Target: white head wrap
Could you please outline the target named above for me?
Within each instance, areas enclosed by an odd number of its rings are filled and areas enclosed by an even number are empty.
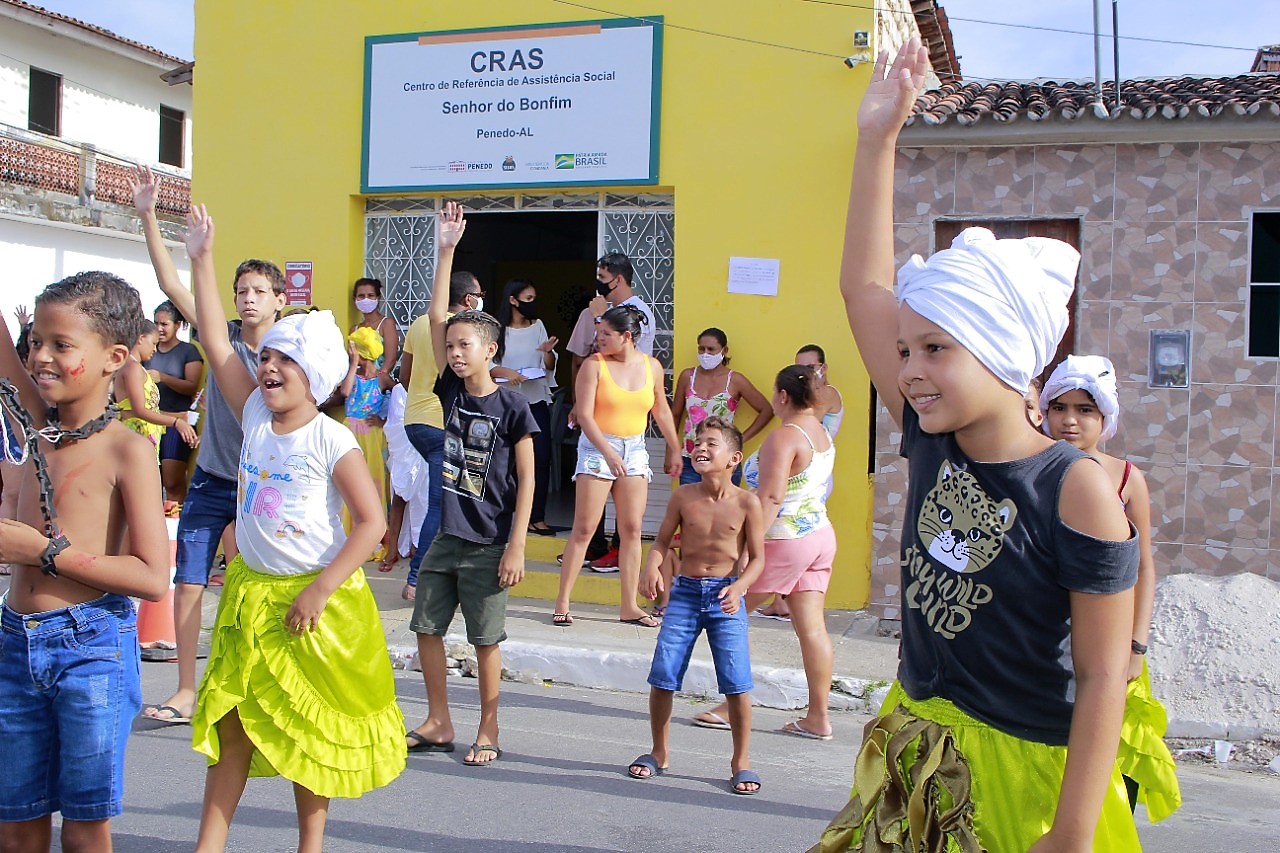
[[[295,314],[277,321],[261,340],[261,347],[273,349],[287,356],[299,364],[307,377],[312,396],[317,404],[323,404],[346,376],[350,364],[345,337],[337,325],[332,312],[326,310]]]
[[[1117,433],[1119,412],[1117,380],[1113,363],[1105,356],[1087,356],[1069,355],[1066,360],[1057,366],[1047,381],[1040,398],[1039,406],[1042,412],[1046,412],[1053,399],[1073,390],[1084,390],[1091,396],[1103,418],[1103,427],[1099,441],[1106,441]],[[1042,428],[1046,434],[1050,433],[1048,421],[1044,420]]]
[[[989,229],[973,227],[960,232],[949,249],[939,250],[926,261],[914,254],[898,272],[898,300],[954,337],[1006,385],[1025,395],[1031,379],[1040,374],[1052,358],[1069,322],[1067,305],[1073,290],[1080,254],[1065,242],[1049,238],[996,239]]]

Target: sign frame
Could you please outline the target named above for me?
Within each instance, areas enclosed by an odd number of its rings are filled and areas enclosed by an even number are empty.
[[[364,56],[360,191],[366,195],[420,192],[447,192],[485,190],[508,190],[533,188],[625,186],[650,186],[659,184],[659,161],[664,17],[660,15],[605,19],[539,23],[494,27],[442,30],[365,36]],[[374,48],[381,44],[414,41],[426,36],[486,34],[555,28],[571,28],[585,25],[609,29],[627,27],[650,27],[653,46],[651,76],[649,158],[647,177],[634,179],[566,180],[562,175],[546,181],[526,181],[497,183],[445,184],[369,185],[372,85],[371,75]]]

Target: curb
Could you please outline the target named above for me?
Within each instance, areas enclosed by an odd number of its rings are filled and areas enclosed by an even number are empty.
[[[589,688],[641,693],[649,693],[647,679],[652,655],[628,652],[594,650],[507,640],[502,643],[503,677],[507,680],[538,684],[557,683]],[[752,667],[754,687],[751,693],[754,705],[778,709],[800,709],[807,705],[808,690],[804,672],[796,669]],[[830,709],[872,714],[879,707],[889,688],[885,682],[851,677],[834,678],[828,705]],[[713,664],[696,658],[691,659],[680,694],[708,699],[719,695]],[[444,639],[451,674],[474,677],[476,670],[474,650],[461,634],[447,634]],[[415,647],[393,646],[389,650],[393,668],[421,671]]]

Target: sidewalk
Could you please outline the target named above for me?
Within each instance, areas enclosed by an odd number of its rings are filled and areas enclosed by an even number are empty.
[[[508,606],[507,639],[501,646],[505,676],[529,683],[553,682],[595,688],[648,692],[647,677],[657,630],[618,623],[616,606],[574,602],[574,625],[564,628],[551,625],[551,601],[512,597]],[[877,619],[862,611],[828,611],[827,624],[835,650],[834,689],[830,703],[831,708],[869,712],[877,706],[897,666],[897,641],[876,636]],[[750,617],[751,653],[756,687],[752,694],[756,704],[775,708],[801,708],[807,703],[807,691],[798,643],[789,622]],[[404,572],[403,563],[392,573],[380,574],[374,570],[368,575],[379,608],[394,666],[416,670],[416,635],[408,628],[413,606],[400,598]],[[716,684],[709,650],[703,638],[699,642],[684,683],[684,693],[709,697],[716,695]],[[463,673],[474,672],[474,653],[466,642],[460,614],[446,636],[446,652]],[[595,577],[596,584],[617,583],[616,575]],[[529,567],[540,574],[555,569],[554,564]]]

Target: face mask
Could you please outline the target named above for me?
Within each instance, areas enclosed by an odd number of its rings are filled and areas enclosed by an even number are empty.
[[[375,298],[370,298],[368,299],[356,299],[354,304],[357,309],[358,310],[363,313],[368,313],[373,312],[377,307],[379,301]]]
[[[704,353],[697,356],[700,367],[705,370],[713,370],[721,364],[724,358],[723,353],[709,354]]]
[[[473,294],[471,295],[475,302],[474,309],[472,310],[479,311],[484,311],[484,298],[478,295]]]
[[[537,313],[536,300],[531,300],[526,302],[522,301],[517,301],[515,306],[519,313],[525,318],[529,320],[533,320],[537,318]]]
[[[813,372],[814,378],[820,380],[824,377],[825,373],[825,369],[820,367],[814,367]]]
[[[613,289],[612,283],[607,284],[602,282],[597,281],[595,288],[597,293],[602,297],[606,297],[607,298]]]

